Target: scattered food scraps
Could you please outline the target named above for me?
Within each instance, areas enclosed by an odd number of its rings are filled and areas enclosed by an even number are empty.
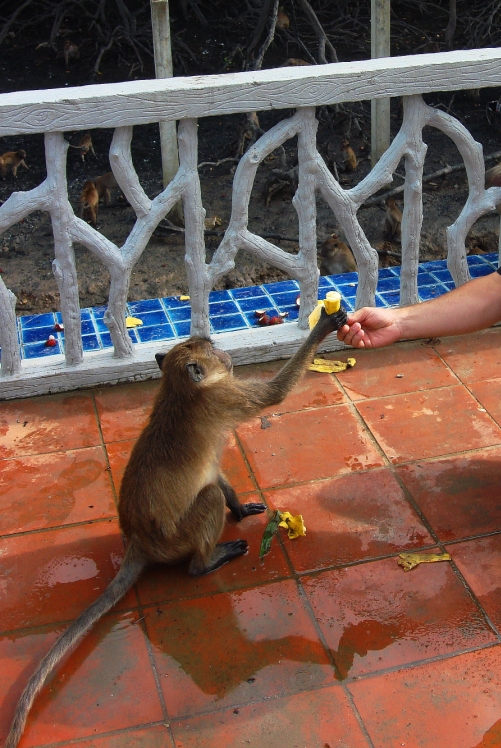
[[[272,425],[268,418],[266,416],[262,416],[261,418],[260,416],[261,424],[261,429],[265,430],[266,429],[270,428]]]
[[[179,298],[180,301],[188,301],[190,300],[190,296],[188,295],[180,295]]]
[[[262,539],[260,548],[259,557],[261,559],[270,552],[272,540],[278,529],[279,524],[281,520],[280,513],[276,509],[265,528]]]
[[[143,324],[142,320],[132,317],[128,316],[130,317],[126,317],[125,324],[126,322],[126,328],[133,328],[139,326]]]
[[[287,511],[280,514],[281,523],[280,521],[279,526],[288,529],[288,537],[292,540],[297,538],[306,534],[306,527],[305,527],[302,515],[294,516]]]
[[[315,358],[312,364],[308,368],[312,371],[327,373],[338,373],[344,371],[348,368],[354,367],[356,363],[356,359],[352,358],[347,358],[346,362],[331,360],[320,358]]]
[[[56,323],[54,329],[58,332],[63,332],[64,330],[64,325],[59,323]]]
[[[254,312],[257,319],[258,325],[263,326],[270,326],[279,324],[283,324],[283,319],[282,315],[278,316],[276,314],[271,316],[265,312],[262,313],[262,310],[258,310]]]
[[[222,225],[222,220],[220,216],[215,215],[212,217],[206,218],[204,221],[205,229],[209,230],[218,227]]]
[[[49,335],[49,336],[45,344],[48,347],[54,347],[57,345],[57,341],[56,339],[53,335]]]
[[[405,571],[409,571],[421,563],[431,563],[443,561],[451,561],[451,556],[447,553],[438,554],[430,553],[400,553],[399,556],[398,565],[402,566]]]

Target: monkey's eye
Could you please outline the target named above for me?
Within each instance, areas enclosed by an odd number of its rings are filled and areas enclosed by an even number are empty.
[[[203,370],[197,363],[193,362],[187,364],[186,367],[189,375],[193,382],[198,383],[204,378],[204,374]]]

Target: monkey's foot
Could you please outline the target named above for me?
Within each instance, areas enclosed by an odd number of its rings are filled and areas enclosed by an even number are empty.
[[[265,512],[267,507],[261,503],[248,503],[240,505],[241,512],[239,512],[240,516],[237,517],[238,521],[248,516],[257,514]]]
[[[193,576],[199,576],[207,574],[219,568],[234,558],[248,553],[248,542],[240,539],[235,541],[230,541],[218,544],[215,549],[209,561],[206,565],[201,564],[195,556],[189,566],[189,574]]]

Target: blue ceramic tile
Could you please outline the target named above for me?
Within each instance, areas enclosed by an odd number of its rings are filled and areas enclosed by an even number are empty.
[[[171,308],[167,311],[172,322],[190,321],[191,315],[191,308],[192,307],[188,306],[183,308]]]
[[[100,335],[101,344],[103,348],[109,348],[113,346],[111,336],[109,332],[104,333]]]
[[[57,334],[54,330],[54,325],[46,327],[39,327],[24,329],[21,332],[22,339],[22,343],[27,344],[41,342],[45,343],[49,337],[49,335],[55,335],[57,338]]]
[[[238,300],[238,305],[242,311],[246,312],[261,309],[273,309],[269,296],[255,296],[257,297],[246,298]]]
[[[299,308],[295,303],[294,305],[285,307],[280,310],[288,313],[288,317],[284,318],[284,323],[294,321],[298,319],[299,313]]]
[[[435,278],[431,274],[424,271],[418,268],[418,286],[433,285],[435,282]]]
[[[170,324],[166,323],[150,327],[141,327],[136,329],[140,342],[144,342],[166,340],[170,339],[174,337],[174,332]]]
[[[392,277],[387,277],[379,280],[377,286],[377,291],[380,292],[397,291],[400,287],[400,278],[393,275]]]
[[[94,322],[90,319],[86,319],[81,321],[81,329],[82,335],[86,335],[93,334],[95,331]]]
[[[182,321],[173,324],[173,326],[178,337],[186,337],[190,335],[190,328],[191,324],[190,321]]]
[[[33,328],[42,327],[54,327],[55,323],[54,313],[46,313],[44,314],[30,315],[20,316],[19,320],[22,330]]]
[[[329,276],[321,276],[320,275],[318,284],[319,288],[323,288],[332,289],[333,284],[332,283]]]
[[[211,318],[211,326],[214,332],[223,332],[247,328],[247,324],[243,315],[239,314],[235,314],[229,315]]]
[[[295,291],[299,291],[299,286],[297,282],[293,280],[286,281],[278,282],[267,284],[265,285],[266,291],[271,294],[275,294]]]
[[[353,283],[356,285],[358,282],[358,275],[356,272],[340,274],[329,276],[333,284],[339,287],[349,285]]]
[[[494,268],[490,264],[486,263],[483,265],[477,265],[469,266],[470,275],[473,278],[489,275],[494,272],[496,272]]]
[[[484,260],[492,264],[497,268],[498,264],[498,253],[496,252],[494,253],[490,253],[483,255]]]
[[[30,359],[44,357],[62,353],[62,350],[58,341],[55,347],[48,347],[43,343],[35,343],[22,346],[22,357],[26,359]]]
[[[80,309],[80,320],[88,320],[92,319],[92,315],[93,309],[90,308]],[[60,311],[55,313],[56,322],[63,325],[62,315]]]
[[[277,307],[281,307],[285,305],[291,305],[295,303],[299,295],[299,290],[295,290],[291,292],[274,293],[272,296],[273,301]],[[326,289],[323,289],[325,297]]]
[[[107,309],[107,306],[100,306],[96,307],[92,307],[92,314],[95,319],[102,319]]]
[[[209,293],[209,303],[223,301],[231,299],[231,296],[228,290],[222,290],[218,291],[213,291]]]
[[[104,332],[104,333],[108,332],[108,328],[104,321],[102,317],[94,320],[94,326],[96,330],[100,333]]]
[[[186,308],[190,309],[190,300],[183,301],[179,301],[181,300],[177,297],[165,297],[161,299],[161,301],[166,309],[170,310],[171,309],[177,309]]]
[[[239,310],[234,300],[230,300],[218,302],[209,303],[209,313],[210,317],[215,316],[239,313]]]
[[[395,270],[391,267],[387,268],[383,268],[379,269],[379,280],[396,277],[397,274],[392,270]]]
[[[350,298],[343,297],[342,304],[343,308],[347,311],[354,311],[355,307],[355,301],[356,297],[348,297]]]
[[[389,307],[399,306],[400,302],[400,291],[390,291],[386,292],[380,293],[380,295]]]
[[[138,340],[135,329],[127,329],[127,331],[133,343],[137,343],[138,341]]]
[[[168,323],[167,314],[162,308],[160,310],[147,313],[142,313],[140,318],[144,324],[135,329],[139,330],[141,328],[154,326]]]
[[[433,261],[422,263],[420,265],[420,269],[427,272],[433,272],[436,270],[447,269],[447,260],[439,260],[437,261]]]
[[[427,300],[435,298],[443,293],[443,289],[442,284],[437,284],[429,286],[423,286],[418,288],[418,295],[421,300]]]
[[[82,340],[83,350],[86,351],[97,350],[101,348],[101,346],[97,335],[93,334],[94,335],[86,335],[82,336]]]
[[[455,285],[453,281],[449,282],[444,282],[443,285],[446,289],[447,290],[453,290],[455,287]]]
[[[482,265],[486,264],[486,262],[483,256],[479,255],[470,255],[466,258],[468,266],[477,265]]]
[[[442,282],[451,281],[453,280],[451,275],[448,269],[443,269],[439,270],[434,270],[433,272],[433,276],[437,279]]]
[[[237,289],[231,289],[230,292],[231,296],[236,300],[251,298],[257,296],[263,296],[265,293],[262,286],[258,286],[254,287],[249,287]]]
[[[381,307],[385,307],[385,309],[388,305],[384,298],[377,293],[376,292],[375,301],[375,306],[380,308]]]
[[[148,300],[129,302],[127,306],[131,315],[134,316],[150,312],[162,310],[160,299],[148,299]]]

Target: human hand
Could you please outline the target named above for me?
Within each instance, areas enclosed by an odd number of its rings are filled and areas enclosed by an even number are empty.
[[[374,348],[387,346],[401,338],[401,332],[398,324],[399,314],[399,309],[384,309],[373,307],[364,307],[349,315],[346,324],[338,330],[337,336],[340,341],[355,348]]]

